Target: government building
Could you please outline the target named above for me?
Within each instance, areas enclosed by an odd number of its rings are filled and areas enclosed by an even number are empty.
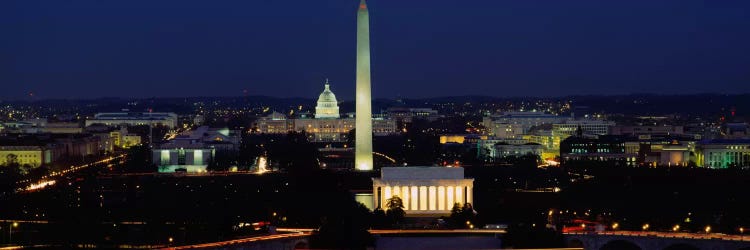
[[[158,171],[169,173],[177,171],[194,172],[206,172],[208,166],[215,158],[217,152],[221,152],[235,155],[239,153],[239,147],[241,143],[241,139],[240,132],[236,130],[230,130],[226,128],[210,128],[207,126],[202,126],[191,130],[185,131],[167,140],[166,142],[152,148],[152,162],[158,166]]]
[[[699,142],[697,152],[697,164],[704,167],[711,168],[746,167],[750,166],[750,139],[715,139],[711,140],[704,140]]]
[[[305,131],[308,135],[308,140],[315,142],[347,142],[349,133],[355,126],[355,118],[353,114],[346,117],[341,117],[337,100],[335,95],[330,89],[330,84],[326,81],[323,92],[319,96],[315,110],[314,118],[302,117],[294,118],[290,118],[283,114],[274,112],[267,116],[259,119],[256,124],[256,133],[265,134],[285,134],[293,131],[300,132]],[[373,134],[376,136],[384,136],[398,134],[395,120],[383,118],[372,118],[372,124]]]
[[[382,167],[380,178],[373,178],[373,207],[385,209],[388,199],[397,196],[402,199],[404,210],[407,215],[442,215],[449,214],[455,203],[466,204],[473,204],[473,179],[464,179],[464,169],[460,167]]]
[[[114,126],[127,125],[131,126],[146,125],[159,125],[171,128],[177,128],[178,118],[177,114],[173,113],[149,112],[129,112],[127,109],[122,112],[98,113],[91,119],[86,119],[85,124],[86,127],[96,124],[102,124],[108,126]]]

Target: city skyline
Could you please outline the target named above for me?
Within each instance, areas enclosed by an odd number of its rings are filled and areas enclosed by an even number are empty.
[[[600,3],[581,1],[569,3],[487,2],[466,6],[450,1],[400,3],[373,1],[370,5],[374,14],[372,24],[374,98],[412,97],[416,98],[457,95],[514,96],[559,96],[585,94],[669,93],[673,94],[749,92],[748,75],[744,71],[750,64],[748,49],[750,35],[744,28],[750,21],[743,13],[750,4],[739,2],[705,3],[668,1],[656,3]],[[283,97],[305,97],[317,92],[324,78],[328,77],[344,101],[354,97],[354,14],[346,11],[356,7],[357,1],[297,2],[290,9],[287,3],[248,3],[232,2],[208,5],[197,2],[136,3],[44,3],[13,2],[2,16],[10,38],[1,44],[0,79],[7,88],[0,98],[22,100],[32,93],[39,99],[53,98],[227,96],[256,95]]]
[[[200,1],[0,0],[0,6],[0,70],[0,249],[32,248],[55,249],[97,248],[184,249],[563,249],[636,250],[649,249],[750,249],[747,184],[750,180],[750,33],[750,2],[731,1],[663,0],[654,1],[444,0]]]

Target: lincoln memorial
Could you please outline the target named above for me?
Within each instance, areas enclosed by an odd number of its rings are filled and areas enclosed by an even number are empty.
[[[401,197],[406,215],[439,215],[448,214],[455,203],[473,203],[472,189],[474,179],[464,179],[464,169],[459,167],[382,167],[380,178],[373,178],[373,200],[374,206],[384,209],[388,199],[396,196]]]

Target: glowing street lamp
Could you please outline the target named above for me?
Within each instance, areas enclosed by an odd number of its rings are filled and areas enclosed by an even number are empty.
[[[620,225],[616,222],[612,224],[612,228],[613,230],[617,230],[617,229],[619,226]]]
[[[676,225],[671,229],[675,232],[677,232],[680,228],[679,224],[678,224]]]
[[[643,225],[642,228],[643,231],[647,231],[649,229],[650,225],[647,223]]]
[[[706,226],[704,230],[707,234],[710,233],[711,229],[710,225],[708,226]]]
[[[12,241],[12,232],[13,228],[17,228],[19,226],[18,222],[13,222],[9,227],[9,243],[13,242]]]

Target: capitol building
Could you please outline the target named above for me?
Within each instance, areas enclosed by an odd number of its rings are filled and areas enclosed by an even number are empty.
[[[331,118],[336,119],[340,118],[338,103],[334,93],[330,89],[330,85],[326,79],[326,83],[324,85],[324,90],[319,96],[317,103],[315,115],[315,119],[329,119]]]
[[[313,142],[346,142],[350,131],[355,127],[355,119],[354,114],[350,114],[344,117],[341,117],[337,99],[335,95],[331,90],[327,79],[324,85],[324,89],[319,96],[315,110],[314,118],[306,117],[290,118],[283,114],[274,112],[267,116],[259,119],[256,124],[257,129],[255,132],[263,134],[284,134],[294,131],[300,132],[305,131],[308,135],[308,139]],[[372,118],[373,135],[378,136],[385,136],[398,134],[395,120],[382,118]]]

